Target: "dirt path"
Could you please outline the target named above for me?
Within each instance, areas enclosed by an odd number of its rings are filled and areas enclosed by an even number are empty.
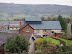
[[[31,39],[29,40],[30,44],[29,49],[29,53],[27,54],[32,54],[32,53],[34,50],[34,41]]]

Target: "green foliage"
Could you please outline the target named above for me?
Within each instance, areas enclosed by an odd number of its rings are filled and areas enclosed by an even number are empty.
[[[6,44],[5,45],[6,49],[7,49],[12,52],[16,52],[17,46],[16,42],[15,44],[15,39],[13,37],[9,37],[7,40]]]
[[[41,39],[46,40],[51,43],[58,44],[59,46],[60,42],[59,41],[49,37],[45,37]]]
[[[71,25],[71,34],[72,32],[72,23]]]
[[[62,44],[63,44],[63,46],[60,46],[60,45],[54,43],[57,42],[58,40],[57,41],[51,38],[47,37],[46,38],[42,38],[43,40],[41,43],[39,47],[41,47],[42,46],[42,48],[34,52],[34,54],[64,54],[64,53],[70,53],[71,50],[72,44],[71,44],[71,47],[70,46],[69,43],[72,43],[72,42],[70,42],[69,40],[65,40],[65,39],[59,38],[60,40],[64,40],[64,42]],[[53,41],[53,42],[52,41]],[[69,42],[69,43],[68,42]],[[68,44],[68,45],[67,44]]]
[[[35,43],[35,44],[40,45],[42,42],[43,41],[42,38],[38,38]]]
[[[48,47],[48,44],[46,40],[43,40],[42,45],[42,47]]]
[[[66,46],[70,46],[70,44],[72,41],[72,40],[62,39],[64,38],[57,38],[59,39],[65,42],[66,42]]]
[[[62,16],[60,14],[58,17],[58,21],[60,22],[62,29],[62,30],[66,30],[67,28],[67,26]]]
[[[7,40],[6,45],[5,43],[5,48],[11,52],[15,52],[18,53],[19,52],[28,51],[29,42],[28,41],[25,36],[16,35],[18,36],[14,37],[9,37]]]
[[[66,52],[71,51],[71,50],[70,46],[61,46],[57,49],[62,52]]]

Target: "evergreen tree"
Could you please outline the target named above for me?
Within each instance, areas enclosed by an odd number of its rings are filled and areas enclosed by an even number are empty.
[[[60,22],[62,29],[63,30],[65,31],[67,28],[67,26],[62,16],[60,15],[59,15],[57,20]]]

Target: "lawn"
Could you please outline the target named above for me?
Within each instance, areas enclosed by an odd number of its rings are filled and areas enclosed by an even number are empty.
[[[56,40],[52,38],[48,37],[45,37],[41,39],[43,40],[52,41],[50,42],[58,45],[60,44],[60,41],[58,40]],[[70,44],[72,41],[72,40],[68,40],[61,38],[57,38],[59,39],[65,42],[66,42],[66,46],[70,46]]]
[[[70,44],[72,41],[72,40],[68,40],[61,38],[57,38],[59,39],[67,43],[65,44],[68,46],[70,46]]]
[[[59,45],[60,43],[60,41],[54,39],[49,37],[44,37],[43,40],[51,41],[51,43],[54,43]]]

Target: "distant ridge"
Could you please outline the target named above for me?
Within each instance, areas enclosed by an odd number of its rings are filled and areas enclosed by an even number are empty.
[[[0,17],[2,17],[1,13],[2,15],[2,13],[6,13],[10,16],[8,17],[12,17],[12,15],[16,15],[21,14],[35,16],[41,16],[39,15],[43,16],[41,15],[45,16],[49,15],[54,16],[56,16],[60,14],[62,15],[69,16],[71,14],[72,10],[72,6],[62,5],[61,5],[53,4],[55,5],[51,4],[43,4],[39,5],[41,4],[36,5],[30,4],[21,4],[7,3],[0,3]]]

